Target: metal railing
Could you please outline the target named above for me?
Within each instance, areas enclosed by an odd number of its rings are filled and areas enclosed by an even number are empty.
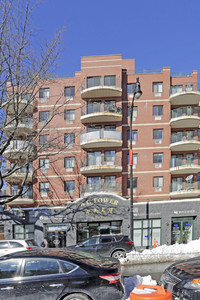
[[[107,183],[97,183],[81,185],[81,194],[83,195],[87,193],[98,192],[105,192],[121,193],[122,191],[122,184],[117,182],[111,182]]]
[[[193,160],[192,158],[188,159],[189,158],[175,158],[171,160],[170,164],[170,168],[174,168],[183,166],[187,167],[188,166],[200,166],[200,157],[193,157]]]
[[[122,140],[122,133],[118,131],[114,131],[110,130],[110,131],[101,130],[99,131],[95,131],[81,134],[81,143],[86,143],[93,140],[102,139],[109,139]]]
[[[117,167],[122,166],[122,161],[121,157],[110,157],[106,158],[105,156],[101,155],[100,157],[96,157],[84,160],[81,161],[81,167],[89,167],[100,166],[98,167],[105,166],[115,166]]]
[[[196,116],[200,117],[200,109],[196,107],[188,106],[184,107],[182,107],[176,108],[171,110],[171,118],[176,118],[186,116]]]
[[[83,116],[87,114],[97,113],[104,112],[117,113],[122,114],[122,107],[117,106],[113,104],[107,105],[106,103],[106,105],[102,103],[101,104],[97,103],[94,103],[94,105],[90,104],[89,106],[87,105],[81,108],[81,116]]]
[[[200,86],[199,83],[195,82],[186,82],[180,83],[180,82],[176,85],[171,85],[170,88],[170,95],[179,93],[184,92],[198,91],[200,90]]]
[[[187,131],[172,133],[170,140],[171,145],[173,143],[189,141],[193,140],[198,141],[200,141],[200,137],[197,130],[193,131]]]
[[[88,78],[84,79],[81,83],[81,91],[82,91],[89,88],[96,87],[107,87],[122,88],[122,82],[121,78],[116,78],[116,77],[112,80],[110,82],[105,79],[106,76],[98,76],[96,77],[92,77],[94,78],[94,80],[88,81]]]
[[[22,151],[31,152],[36,150],[36,146],[30,142],[25,141],[21,140],[12,140],[10,143],[10,144],[7,148],[5,152],[10,151],[14,151],[14,150],[18,151]]]
[[[181,183],[176,183],[178,182],[171,183],[170,188],[170,192],[174,192],[185,191],[185,192],[195,190],[199,190],[200,188],[200,180],[196,180],[198,181],[184,181]]]

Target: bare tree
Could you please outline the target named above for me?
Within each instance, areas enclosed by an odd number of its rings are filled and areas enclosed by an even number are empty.
[[[52,83],[57,60],[61,51],[61,42],[63,30],[59,30],[51,42],[44,44],[36,44],[35,32],[31,22],[32,15],[35,5],[34,1],[28,0],[0,0],[0,192],[4,185],[4,180],[9,181],[9,177],[17,173],[22,175],[18,188],[15,192],[5,196],[0,194],[0,205],[6,204],[26,194],[30,189],[29,178],[30,172],[33,176],[32,165],[35,160],[46,155],[53,155],[63,151],[68,145],[63,143],[63,137],[56,131],[50,135],[51,123],[54,118],[61,114],[62,108],[65,104],[67,100],[63,97],[62,93],[55,95],[53,101],[54,105],[45,122],[38,122],[38,115],[34,113],[37,108],[38,94],[41,87],[48,84],[49,79]],[[33,45],[37,45],[34,50]]]

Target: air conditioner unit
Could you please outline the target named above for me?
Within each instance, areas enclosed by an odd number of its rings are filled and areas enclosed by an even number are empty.
[[[155,192],[161,192],[162,190],[162,188],[160,187],[156,187],[155,190]]]
[[[46,103],[48,98],[41,98],[41,103]]]
[[[162,118],[162,116],[155,116],[155,120],[161,120]]]
[[[158,139],[160,140],[155,140],[155,144],[161,144],[162,142],[162,140]]]
[[[161,168],[162,166],[162,164],[155,164],[155,168]]]
[[[66,168],[66,172],[73,172],[73,168]]]
[[[106,165],[114,165],[114,162],[106,162]]]
[[[66,97],[66,100],[71,101],[73,101],[74,98],[72,97]]]
[[[162,93],[161,92],[158,92],[154,93],[155,97],[160,97]]]

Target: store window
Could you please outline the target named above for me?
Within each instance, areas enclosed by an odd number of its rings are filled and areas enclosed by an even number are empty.
[[[134,228],[134,243],[135,247],[152,247],[155,245],[153,244],[160,245],[161,245],[161,219],[147,219],[143,220],[134,220],[133,224]]]
[[[0,225],[0,240],[4,240],[4,225]]]
[[[23,225],[13,225],[13,238],[16,239],[34,239],[34,224],[27,224]]]
[[[77,228],[77,235],[78,239],[77,242],[80,242],[94,235],[103,234],[117,234],[121,233],[121,229],[122,221],[110,221],[106,222],[84,222],[78,223]]]
[[[45,227],[45,235],[48,245],[49,248],[59,248],[66,247],[66,238],[67,226],[64,224],[46,224]]]
[[[193,240],[194,236],[194,217],[190,217],[186,218],[172,218],[171,229],[171,244],[179,243],[183,243],[185,244]]]

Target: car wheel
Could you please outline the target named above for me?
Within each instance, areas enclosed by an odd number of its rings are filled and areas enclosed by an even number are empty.
[[[118,259],[123,258],[125,258],[126,254],[124,251],[118,250],[114,252],[113,252],[111,256],[114,258]]]
[[[90,298],[88,296],[81,293],[75,293],[71,294],[65,297],[63,300],[90,300]]]

